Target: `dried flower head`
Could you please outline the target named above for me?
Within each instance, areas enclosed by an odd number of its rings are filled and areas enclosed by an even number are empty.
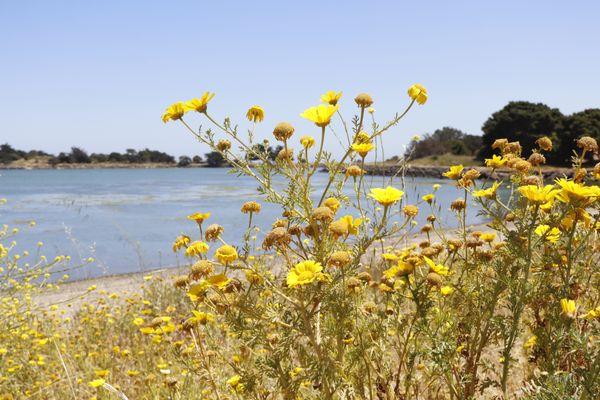
[[[350,253],[346,251],[336,251],[331,254],[331,255],[327,263],[328,266],[334,266],[332,267],[342,268],[346,266],[350,263],[352,258]]]
[[[220,139],[222,140],[219,140],[216,146],[219,151],[224,152],[228,151],[231,147],[231,143],[229,140],[225,139]]]
[[[277,124],[274,129],[273,134],[276,139],[280,141],[285,141],[289,139],[293,134],[295,130],[293,126],[289,123],[285,122],[280,122],[282,123]]]
[[[210,241],[208,242],[216,241],[218,238],[222,233],[224,229],[221,225],[216,224],[212,224],[207,227],[207,228],[205,232],[205,240]]]
[[[261,205],[258,203],[254,201],[250,201],[245,203],[244,203],[241,208],[241,212],[245,214],[252,213],[259,213],[261,209]]]
[[[577,140],[577,146],[587,152],[597,153],[598,151],[598,146],[597,141],[593,138],[588,136],[584,136]]]
[[[327,224],[331,222],[332,221],[334,217],[334,213],[333,212],[329,207],[322,206],[313,210],[311,217],[313,220]]]
[[[273,247],[278,247],[280,248],[285,247],[289,244],[291,240],[291,236],[285,227],[276,227],[268,233],[263,241],[262,247],[267,251]]]
[[[347,176],[356,177],[363,175],[365,172],[359,166],[355,165],[351,165],[346,168],[346,174]]]
[[[546,163],[546,159],[545,158],[541,153],[537,152],[534,151],[530,156],[527,161],[533,166],[538,166]]]
[[[553,147],[553,144],[550,138],[549,138],[545,136],[536,140],[536,143],[540,149],[541,150],[547,151],[551,151]]]
[[[188,277],[192,280],[198,280],[204,277],[206,277],[212,274],[214,270],[213,264],[207,260],[199,260],[191,266],[191,269]]]
[[[369,94],[365,93],[360,93],[360,94],[356,96],[354,100],[359,107],[364,108],[370,107],[373,103],[373,100]]]
[[[491,147],[493,149],[500,149],[504,154],[504,149],[507,144],[508,144],[508,140],[504,138],[500,138],[502,139],[496,139],[493,143]]]
[[[464,201],[465,200],[460,198],[455,200],[451,203],[450,209],[454,211],[459,212],[465,209],[466,207],[466,202]]]

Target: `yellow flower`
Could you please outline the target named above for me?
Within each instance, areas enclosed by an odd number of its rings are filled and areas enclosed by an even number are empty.
[[[359,226],[363,223],[361,218],[354,219],[351,215],[345,215],[345,216],[334,222],[330,225],[330,229],[336,234],[340,234],[345,236],[352,235],[357,235]]]
[[[449,170],[442,175],[445,177],[455,180],[459,179],[464,168],[463,165],[454,165],[456,166],[451,166]]]
[[[537,336],[533,335],[523,344],[523,347],[526,349],[530,349],[536,346],[537,342]]]
[[[105,384],[105,380],[100,378],[101,379],[96,379],[89,382],[88,383],[89,386],[95,388],[97,388],[102,386]]]
[[[190,237],[185,235],[179,235],[174,242],[172,247],[174,252],[175,252],[182,248],[186,246],[190,243]]]
[[[321,104],[315,107],[311,107],[304,111],[300,116],[309,120],[313,122],[320,127],[326,127],[330,122],[332,115],[337,111],[339,106],[335,106],[327,104]]]
[[[351,147],[353,151],[357,152],[360,156],[364,158],[368,153],[370,151],[374,148],[374,146],[372,142],[368,142],[364,143],[353,143]]]
[[[427,257],[423,257],[425,260],[431,271],[443,276],[447,276],[449,273],[449,268],[445,266],[442,264],[436,264],[434,261]]]
[[[97,377],[102,378],[104,378],[108,376],[109,374],[109,370],[95,370],[94,373]]]
[[[380,204],[385,207],[391,206],[400,200],[405,192],[389,186],[385,188],[371,188],[369,196]]]
[[[322,205],[330,209],[335,213],[338,209],[340,206],[340,201],[333,197],[328,197],[330,198],[325,199]]]
[[[219,248],[215,251],[215,256],[222,264],[226,264],[230,263],[234,261],[238,258],[238,255],[236,249],[232,246],[228,245],[224,245]]]
[[[600,187],[596,186],[586,186],[583,184],[577,183],[571,180],[563,179],[557,179],[556,184],[560,187],[560,191],[556,197],[563,202],[567,203],[571,202],[588,204],[600,198]]]
[[[395,265],[384,271],[384,275],[387,279],[391,279],[408,275],[414,272],[414,265],[405,261],[399,260]]]
[[[191,220],[196,222],[199,224],[200,224],[205,220],[209,218],[211,214],[210,212],[205,213],[201,213],[197,212],[187,216],[188,221],[189,220]]]
[[[594,309],[590,310],[585,314],[582,317],[589,320],[596,319],[600,318],[600,306],[599,306]]]
[[[214,93],[204,92],[200,99],[196,98],[192,99],[185,103],[185,107],[187,111],[196,111],[202,113],[206,112],[208,103],[215,95]]]
[[[162,117],[162,121],[165,123],[171,120],[175,121],[181,119],[187,111],[183,102],[178,102],[169,106],[163,114]]]
[[[487,243],[490,243],[495,239],[496,235],[494,232],[488,232],[480,234],[480,238],[481,240]]]
[[[301,143],[303,147],[307,149],[313,147],[315,143],[315,139],[311,136],[302,136],[300,139],[300,143]]]
[[[201,280],[200,282],[191,286],[187,293],[188,296],[192,302],[195,302],[200,300],[205,297],[204,296],[210,287],[210,284],[205,280]]]
[[[497,189],[499,188],[500,184],[499,182],[494,182],[491,187],[484,189],[477,190],[473,192],[473,196],[476,197],[494,198],[496,195]]]
[[[298,263],[289,271],[286,280],[288,287],[292,288],[309,284],[315,281],[330,281],[330,276],[322,272],[323,269],[321,264],[312,260],[307,260]]]
[[[403,209],[403,213],[408,217],[414,217],[418,214],[419,210],[417,206],[413,205],[406,205]]]
[[[199,311],[195,310],[191,310],[194,316],[188,319],[188,323],[195,324],[205,325],[215,320],[214,314]]]
[[[427,194],[423,196],[422,195],[422,200],[430,204],[431,204],[436,195],[432,194]]]
[[[327,103],[333,106],[336,106],[338,102],[342,95],[342,92],[328,91],[325,94],[321,95],[321,101],[325,103]]]
[[[540,187],[536,185],[525,185],[521,186],[517,189],[521,195],[527,199],[531,203],[540,205],[552,202],[557,195],[559,191],[555,189],[552,185],[547,185],[543,187]]]
[[[564,298],[560,300],[561,310],[562,308],[562,313],[569,318],[575,318],[575,317],[577,313],[577,306],[575,301],[568,299]]]
[[[440,289],[440,293],[445,296],[452,294],[454,292],[454,288],[450,286],[442,286]]]
[[[185,252],[185,255],[189,257],[197,256],[205,253],[209,250],[209,246],[204,242],[200,241],[195,241],[188,246]]]
[[[246,116],[248,120],[256,123],[257,122],[262,122],[264,119],[264,111],[262,107],[255,105],[250,108],[247,112]]]
[[[418,84],[413,84],[408,90],[408,94],[410,98],[414,100],[418,103],[422,105],[423,104],[428,100],[428,96],[427,91],[422,85]]]
[[[491,159],[485,159],[485,165],[490,168],[495,169],[499,168],[505,165],[507,161],[506,159],[502,157],[497,155],[493,155]]]
[[[219,274],[211,276],[207,279],[207,283],[219,289],[223,289],[224,288],[230,283],[231,279],[227,278],[228,277],[224,274]]]
[[[241,378],[239,375],[235,375],[233,376],[227,380],[227,384],[233,391],[237,393],[242,393],[245,389],[245,385],[241,382]]]
[[[556,243],[559,240],[561,232],[557,227],[554,227],[550,228],[550,226],[542,224],[537,227],[534,232],[539,236],[541,237],[545,237],[545,241],[546,240],[552,243]]]

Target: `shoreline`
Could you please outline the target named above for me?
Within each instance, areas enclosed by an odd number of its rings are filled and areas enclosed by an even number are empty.
[[[231,168],[226,165],[215,167],[211,167],[203,163],[194,163],[184,166],[180,166],[176,163],[84,163],[76,164],[64,163],[53,165],[46,163],[13,163],[9,164],[0,164],[0,171],[5,170],[81,170],[104,169],[142,169],[205,168],[213,169],[222,168]],[[412,165],[409,163],[406,167],[396,164],[381,164],[373,165],[366,164],[364,168],[367,175],[372,175],[377,176],[381,175],[390,176],[403,173],[405,176],[443,179],[443,173],[449,169],[449,166],[420,165]],[[504,179],[509,177],[513,172],[506,169],[500,169],[491,173],[490,169],[484,166],[464,167],[467,168],[473,168],[480,172],[480,179]],[[560,177],[572,177],[572,169],[561,167],[549,166],[542,168],[542,174],[544,178],[553,180]],[[322,172],[327,172],[326,167],[322,167],[318,170]]]
[[[111,169],[160,169],[183,168],[226,168],[226,166],[220,167],[210,167],[205,164],[193,163],[186,166],[180,166],[176,163],[110,163],[80,163],[76,164],[64,163],[53,165],[46,163],[36,163],[28,164],[22,163],[0,164],[0,170],[66,170]]]

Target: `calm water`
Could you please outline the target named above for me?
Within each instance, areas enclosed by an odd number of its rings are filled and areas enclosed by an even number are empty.
[[[17,238],[19,250],[35,249],[38,241],[44,241],[44,254],[50,257],[60,254],[70,254],[75,261],[92,256],[97,260],[95,267],[86,268],[73,276],[82,277],[137,271],[186,263],[171,251],[172,240],[180,233],[196,234],[194,224],[185,219],[187,215],[195,211],[212,212],[209,223],[217,222],[224,226],[226,240],[238,245],[245,229],[246,216],[241,216],[239,209],[243,202],[251,200],[262,201],[256,190],[257,185],[252,179],[228,174],[226,169],[133,169],[0,171],[0,197],[8,198],[8,203],[0,208],[0,223],[22,228]],[[458,190],[445,182],[432,179],[408,178],[406,188],[408,200],[415,203],[417,197],[430,192],[434,182],[443,185],[436,195],[442,211],[450,223],[453,219],[447,210],[451,201],[460,196]],[[272,221],[282,212],[273,205],[264,204],[258,221]],[[382,177],[366,177],[366,181],[378,186],[382,184]],[[328,175],[322,173],[315,176],[315,184],[322,185]],[[33,229],[28,227],[30,219],[38,223]],[[469,223],[481,222],[472,214]]]

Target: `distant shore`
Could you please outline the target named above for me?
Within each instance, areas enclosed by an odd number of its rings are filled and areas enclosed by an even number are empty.
[[[0,164],[0,170],[52,170],[56,169],[60,170],[73,169],[143,169],[170,168],[213,168],[215,167],[210,167],[205,163],[194,163],[184,166],[180,166],[176,163],[128,163],[112,162],[90,163],[64,163],[52,164],[45,162],[29,162],[21,160],[7,164]]]
[[[64,163],[52,164],[45,162],[20,162],[22,160],[8,164],[0,164],[0,170],[68,170],[91,169],[147,169],[170,168],[230,168],[226,165],[218,167],[212,167],[207,165],[207,163],[192,163],[185,166],[181,166],[176,163],[121,163],[113,162],[91,163]],[[387,164],[367,165],[364,168],[367,175],[383,175],[390,176],[398,174],[404,174],[405,176],[443,179],[443,173],[447,171],[449,166],[410,165],[410,163],[402,170],[402,165],[385,163]],[[514,172],[507,169],[496,170],[492,173],[490,169],[482,166],[467,167],[479,170],[481,179],[504,179],[510,176]],[[542,169],[542,175],[547,179],[553,179],[565,176],[570,177],[572,174],[572,170],[568,168],[554,167],[549,166]],[[326,172],[325,167],[320,170]]]

